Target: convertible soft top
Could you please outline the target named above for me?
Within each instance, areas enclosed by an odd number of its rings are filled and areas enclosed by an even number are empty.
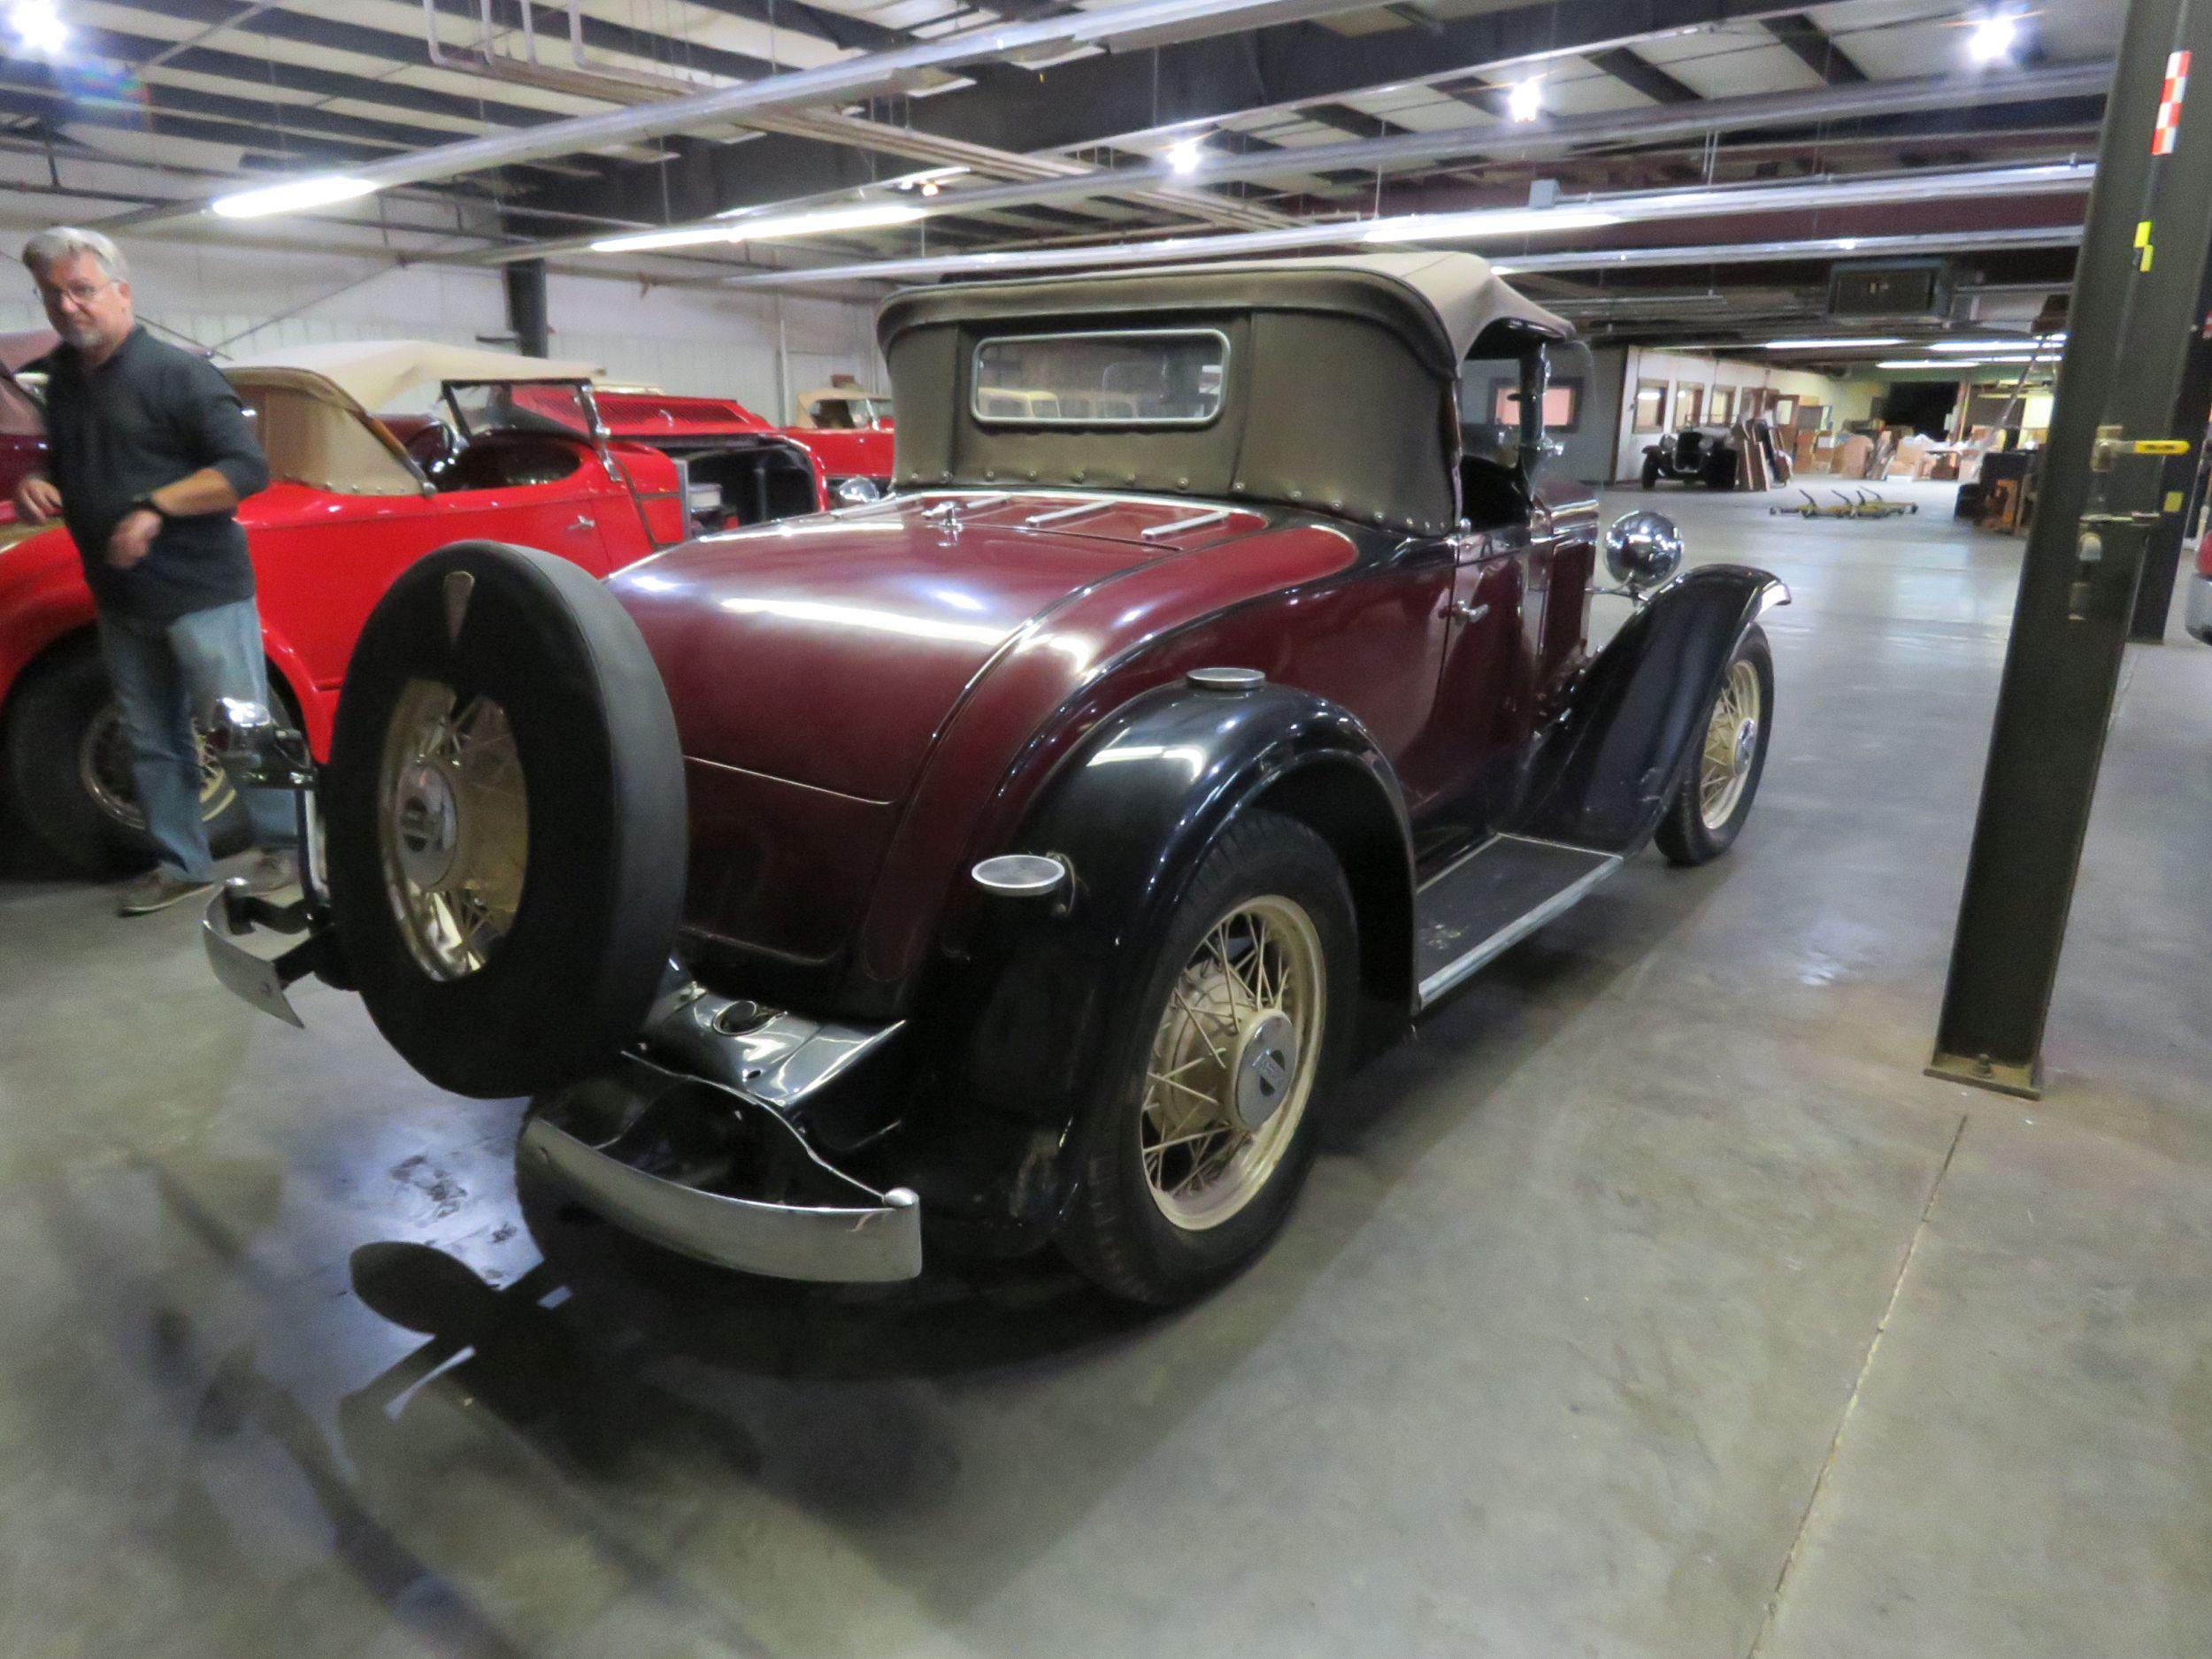
[[[1483,257],[1465,252],[1408,251],[1379,254],[1198,264],[907,289],[891,296],[882,307],[878,331],[885,349],[907,328],[949,320],[1167,311],[1229,304],[1256,310],[1320,311],[1360,316],[1394,329],[1444,373],[1451,375],[1492,326],[1506,321],[1563,341],[1572,336],[1572,326],[1514,290]]]
[[[594,380],[605,377],[604,368],[592,363],[528,357],[488,349],[424,340],[389,339],[289,346],[234,355],[222,366],[290,368],[307,371],[334,383],[365,410],[389,410],[410,388],[449,380],[478,381],[545,380]]]

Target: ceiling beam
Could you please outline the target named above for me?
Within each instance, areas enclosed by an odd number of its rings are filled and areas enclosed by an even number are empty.
[[[1295,146],[1247,155],[1209,150],[1183,181],[1200,184],[1341,167],[1368,172],[1394,164],[1550,156],[1560,150],[1610,144],[1643,146],[1746,131],[1857,134],[1863,122],[1867,130],[1909,132],[1917,111],[1941,111],[1951,123],[1987,121],[1994,129],[2016,105],[2037,121],[2062,100],[2076,104],[2091,118],[2113,71],[2110,63],[2090,63],[1975,78],[1944,75],[1863,86],[1708,99],[1690,106],[1650,107],[1550,119],[1545,122],[1438,130],[1338,144]],[[949,209],[1068,199],[1095,190],[1101,175],[1019,184],[953,187],[939,199]],[[1142,179],[1172,177],[1163,162],[1153,161],[1109,175],[1126,187]],[[1977,102],[1962,109],[1970,88]]]
[[[1604,50],[1663,33],[1779,16],[1802,8],[1770,0],[1521,0],[1517,3],[1440,22],[1435,30],[1406,27],[1348,35],[1316,21],[1287,22],[1137,51],[1107,53],[1054,65],[1029,87],[951,91],[915,104],[915,124],[1015,150],[1071,147],[1181,123],[1330,99],[1394,83],[1437,79],[1558,53]]]
[[[972,65],[1156,37],[1161,31],[1230,33],[1256,15],[1312,17],[1360,10],[1363,0],[1133,0],[1106,11],[1083,11],[1043,21],[973,30],[694,93],[448,143],[356,169],[353,179],[374,190],[441,180],[551,157],[595,151],[744,120],[750,114],[845,104]]]
[[[1767,31],[1830,85],[1862,84],[1869,79],[1864,72],[1814,19],[1801,12],[1763,19]]]
[[[429,65],[425,34],[398,32],[330,16],[295,12],[280,5],[256,5],[250,0],[118,0],[128,9],[213,27],[227,27],[311,46],[322,46],[417,65]],[[776,72],[776,66],[764,58],[703,45],[584,14],[581,31],[587,48],[631,56],[662,65],[682,64],[727,78],[748,79]],[[570,22],[565,8],[533,4],[533,24],[540,38],[566,42]],[[479,12],[476,0],[430,0],[441,14],[467,22],[472,44]],[[519,19],[518,0],[503,0],[495,15]],[[794,19],[786,23],[801,34],[818,34]],[[162,41],[157,50],[174,43]]]
[[[1394,136],[1411,130],[1346,104],[1336,102],[1325,102],[1300,107],[1293,112],[1305,119],[1358,139]]]
[[[1700,102],[1701,96],[1692,88],[1625,47],[1617,47],[1586,54],[1586,61],[1658,104],[1678,104]]]
[[[35,130],[57,134],[66,126],[81,126],[144,135],[166,136],[274,154],[273,134],[265,120],[215,119],[163,109],[74,102],[50,86],[26,87],[21,75],[25,65],[11,63],[0,66],[0,113],[32,123]],[[288,151],[294,159],[322,165],[368,159],[388,153],[387,149],[303,134]]]
[[[325,68],[243,55],[198,44],[174,50],[176,42],[80,24],[75,32],[87,45],[100,54],[134,65],[166,50],[164,69],[233,81],[248,89],[272,86],[320,96],[408,109],[450,123],[446,132],[463,132],[487,125],[524,127],[546,125],[564,119],[558,112],[469,96]],[[417,126],[408,144],[415,148],[442,136],[437,131]],[[148,84],[147,90],[157,95],[166,89],[158,82]],[[286,112],[297,106],[288,104],[265,106]]]
[[[2033,166],[1919,172],[1812,180],[1597,194],[1563,201],[1564,210],[1598,210],[1610,216],[1604,249],[1583,249],[1601,265],[1615,253],[1627,254],[1638,230],[1724,217],[1775,221],[1865,209],[1894,220],[1901,204],[1922,213],[1947,209],[1985,223],[2000,211],[2019,212],[2024,204],[2040,197],[2077,223],[2094,171],[2093,162],[2077,159]],[[758,288],[990,273],[1009,274],[1080,266],[1123,266],[1373,243],[1379,234],[1394,246],[1435,248],[1479,241],[1524,240],[1532,232],[1525,223],[1488,232],[1485,224],[1502,213],[1517,219],[1522,210],[1502,202],[1477,211],[1302,225],[1281,230],[1128,241],[1106,248],[999,252],[975,261],[891,259],[835,266],[802,267],[726,279],[726,287]],[[1497,253],[1492,257],[1517,269],[1528,264],[1526,256]],[[1570,226],[1555,235],[1586,237],[1593,233]]]
[[[1309,19],[1238,30],[1227,20],[1215,35],[1073,59],[1003,84],[953,90],[912,102],[908,119],[918,128],[1020,153],[1094,146],[1127,134],[1341,96],[1410,80],[1443,81],[1439,89],[1496,115],[1502,112],[1503,95],[1471,79],[1480,70],[1563,51],[1600,50],[1656,34],[1785,14],[1801,8],[1772,0],[1518,0],[1504,8],[1422,27],[1408,27],[1348,35]],[[712,169],[718,181],[677,210],[685,217],[773,203],[802,190],[828,189],[838,164],[829,157],[788,150],[767,156],[748,147],[748,160],[764,164],[757,175],[747,165]],[[618,171],[604,190],[612,205],[662,187],[658,173],[634,165]]]

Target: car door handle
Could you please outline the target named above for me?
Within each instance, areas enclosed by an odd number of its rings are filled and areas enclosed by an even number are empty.
[[[1445,615],[1465,623],[1471,624],[1480,620],[1489,613],[1490,607],[1487,603],[1471,604],[1463,602],[1455,602],[1448,604]]]
[[[595,520],[588,514],[580,513],[566,528],[571,531],[587,531],[595,527]]]

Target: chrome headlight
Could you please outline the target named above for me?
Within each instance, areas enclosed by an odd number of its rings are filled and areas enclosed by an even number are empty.
[[[1683,541],[1676,525],[1663,513],[1645,511],[1625,514],[1611,526],[1605,537],[1604,551],[1608,569],[1616,580],[1632,592],[1659,585],[1669,580],[1679,567],[1683,555]]]

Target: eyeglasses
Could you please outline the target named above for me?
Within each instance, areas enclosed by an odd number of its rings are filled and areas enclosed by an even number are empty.
[[[108,279],[96,282],[82,282],[59,287],[40,286],[39,292],[43,303],[50,306],[66,300],[81,305],[88,305],[107,288],[116,286],[115,279]]]

